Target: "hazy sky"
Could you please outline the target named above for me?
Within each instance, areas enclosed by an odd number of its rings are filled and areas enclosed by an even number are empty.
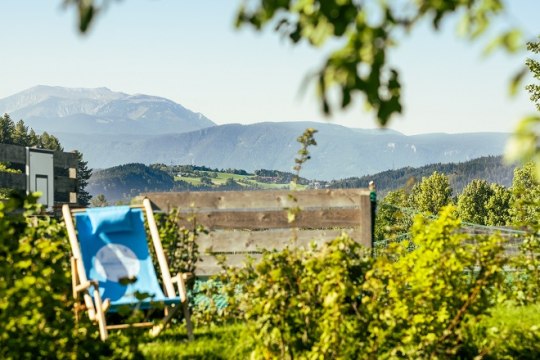
[[[300,120],[323,121],[312,87],[302,93],[301,85],[307,75],[317,69],[328,49],[314,50],[304,46],[294,47],[269,30],[261,35],[248,28],[233,29],[233,17],[240,0],[135,0],[111,1],[108,9],[97,21],[89,34],[82,36],[77,33],[74,9],[62,9],[61,0],[0,0],[0,12],[2,19],[0,69],[0,99],[39,84],[72,87],[104,87],[128,93],[141,93],[169,98],[196,112],[201,112],[218,124]],[[511,131],[518,119],[534,110],[525,93],[515,98],[508,98],[508,81],[529,54],[523,53],[511,56],[499,53],[488,58],[481,57],[483,44],[472,44],[455,36],[456,18],[446,21],[442,32],[436,34],[425,24],[408,36],[390,55],[392,63],[400,69],[404,88],[404,114],[393,119],[390,128],[409,134],[438,132]],[[509,14],[497,25],[501,28],[520,25],[530,39],[540,32],[540,0],[509,0]],[[373,115],[364,111],[359,100],[358,105],[345,113],[336,114],[331,120],[335,123],[360,128],[376,128]]]

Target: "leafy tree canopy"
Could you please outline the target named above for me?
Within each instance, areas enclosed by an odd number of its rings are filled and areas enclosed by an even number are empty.
[[[522,119],[519,123],[512,138],[507,145],[507,158],[511,161],[520,160],[523,162],[533,161],[537,164],[535,173],[537,181],[540,180],[540,114],[535,114]],[[528,58],[525,63],[530,73],[537,82],[536,84],[529,84],[524,88],[529,92],[531,101],[535,104],[537,110],[540,112],[540,82],[540,62],[532,58]],[[540,41],[527,43],[527,48],[534,57],[540,55]]]
[[[506,188],[498,184],[490,184],[492,195],[486,204],[485,204],[487,211],[486,225],[491,226],[503,226],[509,224],[510,218],[511,192]]]
[[[492,189],[491,188],[487,181],[476,179],[467,185],[458,199],[457,206],[458,214],[463,221],[485,225],[488,214],[486,205],[493,195]]]
[[[375,234],[375,238],[377,241],[384,240],[394,237],[403,235],[408,233],[412,223],[412,217],[406,212],[406,208],[410,208],[409,194],[406,193],[404,189],[399,189],[394,191],[390,191],[378,205],[375,223],[376,225],[374,230]]]
[[[411,195],[411,202],[414,208],[420,211],[435,214],[439,212],[444,206],[449,205],[452,201],[452,188],[450,187],[449,180],[447,176],[438,172],[434,172],[431,176],[422,178],[422,181],[413,187]]]
[[[509,220],[509,214],[511,194],[509,190],[498,184],[489,184],[486,180],[476,179],[468,184],[458,198],[457,205],[458,214],[463,221],[477,224],[493,226],[503,226],[507,224]]]
[[[540,111],[540,84],[529,84],[524,88],[529,92],[530,96],[530,100],[535,104],[538,111]],[[528,58],[525,63],[528,68],[530,72],[536,80],[540,81],[540,62],[532,58]],[[531,53],[536,55],[540,54],[540,41],[538,42],[531,42],[527,43],[527,48]]]
[[[515,225],[538,229],[540,228],[540,184],[535,181],[534,175],[537,171],[535,163],[529,163],[524,166],[515,170],[514,175],[514,179],[511,191],[512,191],[512,207],[511,212],[513,225]]]

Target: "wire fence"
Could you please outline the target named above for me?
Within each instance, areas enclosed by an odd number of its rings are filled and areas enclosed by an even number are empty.
[[[469,243],[475,243],[475,237],[497,235],[503,240],[502,244],[505,250],[506,254],[510,257],[518,255],[526,237],[531,235],[525,231],[509,227],[501,226],[490,226],[466,222],[461,222],[460,232],[470,235]],[[412,240],[410,231],[385,239],[374,242],[373,251],[374,256],[377,256],[392,243],[400,243],[406,240]],[[437,219],[439,216],[422,213],[415,209],[397,206],[397,205],[386,203],[384,205],[389,206],[401,211],[403,213],[412,217],[419,215],[432,219]],[[412,251],[417,247],[414,242],[410,241],[407,247],[408,251]]]

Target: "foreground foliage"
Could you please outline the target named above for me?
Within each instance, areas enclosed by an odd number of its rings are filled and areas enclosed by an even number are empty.
[[[535,83],[527,85],[525,88],[529,93],[530,99],[536,107],[537,112],[522,119],[516,127],[513,135],[507,145],[506,154],[507,159],[511,161],[532,162],[536,164],[536,171],[535,175],[537,180],[540,181],[540,149],[539,145],[540,141],[540,50],[540,37],[534,42],[528,42],[527,47],[531,56],[525,62],[530,74],[535,79]]]
[[[97,333],[84,320],[77,326],[72,312],[71,281],[68,271],[69,260],[64,227],[48,216],[39,216],[40,206],[35,204],[36,196],[25,199],[12,197],[9,201],[0,203],[0,321],[2,328],[0,335],[0,359],[55,358],[59,359],[95,357],[113,353],[108,345],[99,342]]]
[[[338,359],[383,358],[444,358],[457,356],[474,357],[484,349],[464,346],[468,329],[477,325],[490,311],[497,302],[504,299],[502,288],[505,278],[503,268],[507,262],[500,238],[496,236],[473,238],[459,231],[460,225],[454,207],[446,207],[435,221],[417,217],[412,229],[413,252],[407,241],[394,244],[376,258],[346,235],[337,238],[320,248],[302,249],[291,247],[279,252],[265,252],[261,261],[236,270],[228,269],[221,277],[224,291],[229,295],[231,310],[219,314],[250,321],[254,328],[252,333],[255,343],[253,358],[299,358]],[[475,348],[477,353],[462,353]]]

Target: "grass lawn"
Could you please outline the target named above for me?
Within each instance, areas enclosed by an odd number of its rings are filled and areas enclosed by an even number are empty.
[[[186,332],[184,326],[173,326],[165,331],[158,337],[150,340],[139,346],[146,359],[206,359],[210,360],[219,359],[248,359],[251,349],[249,338],[246,334],[247,329],[244,324],[229,325],[195,328],[195,341],[188,341]]]

